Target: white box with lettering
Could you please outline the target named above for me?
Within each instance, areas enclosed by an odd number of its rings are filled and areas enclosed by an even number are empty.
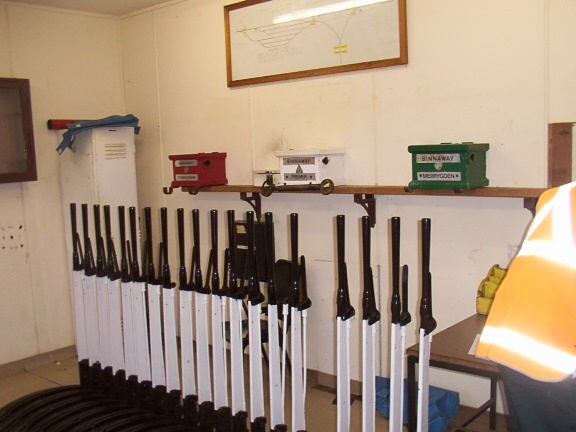
[[[344,159],[345,149],[297,149],[299,150],[276,151],[275,154],[279,159],[280,167],[280,173],[277,185],[296,185],[319,184],[326,180],[331,180],[334,185],[345,185],[346,181],[344,165]]]

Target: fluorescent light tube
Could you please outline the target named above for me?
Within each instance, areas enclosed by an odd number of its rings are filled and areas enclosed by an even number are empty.
[[[347,0],[330,4],[323,6],[307,9],[303,9],[290,13],[278,16],[273,19],[273,24],[279,24],[297,20],[300,20],[313,17],[342,11],[364,6],[367,6],[387,2],[392,0]]]

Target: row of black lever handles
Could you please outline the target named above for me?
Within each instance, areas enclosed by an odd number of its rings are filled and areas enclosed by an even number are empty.
[[[286,303],[302,311],[312,305],[307,293],[304,256],[298,256],[298,213],[290,213],[290,238],[291,260],[283,262],[291,269],[282,273],[282,281],[277,280],[274,269],[276,268],[273,214],[268,212],[264,214],[263,234],[264,240],[259,242],[262,224],[254,220],[254,211],[245,212],[246,220],[237,223],[234,210],[226,210],[228,247],[224,251],[224,278],[221,284],[218,261],[218,210],[210,210],[210,249],[207,273],[204,281],[200,261],[200,216],[198,208],[191,211],[191,224],[193,244],[189,279],[186,262],[185,225],[184,208],[177,208],[177,231],[179,258],[178,285],[180,289],[241,299],[247,298],[254,305],[267,300],[269,304]],[[165,206],[160,209],[161,238],[158,256],[158,273],[155,266],[151,207],[144,207],[144,235],[141,261],[139,257],[139,233],[135,206],[128,208],[128,226],[126,222],[126,210],[124,206],[118,206],[119,257],[116,250],[112,228],[110,205],[93,204],[93,229],[96,245],[94,254],[90,232],[88,204],[81,204],[83,243],[77,228],[76,203],[70,203],[73,250],[73,269],[91,275],[127,282],[145,282],[167,288],[174,288],[168,257],[168,211]],[[406,324],[410,319],[407,308],[408,266],[402,266],[402,279],[400,283],[400,217],[391,217],[391,253],[392,283],[391,304],[392,322]],[[435,329],[435,322],[432,316],[432,298],[430,266],[430,219],[421,219],[421,265],[422,285],[420,307],[421,327],[428,333]],[[362,318],[372,324],[381,319],[375,300],[372,270],[370,263],[371,250],[370,239],[371,223],[367,215],[361,219],[363,268]],[[345,216],[339,214],[336,218],[338,283],[337,294],[337,317],[347,319],[355,315],[349,297],[345,256]],[[260,290],[259,281],[265,281],[267,288],[266,297]],[[104,217],[104,234],[101,227],[101,211]],[[276,287],[284,287],[280,293]]]

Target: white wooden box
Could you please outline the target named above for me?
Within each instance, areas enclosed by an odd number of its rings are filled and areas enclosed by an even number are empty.
[[[279,158],[280,170],[278,185],[296,185],[319,184],[324,180],[329,179],[336,185],[342,185],[346,184],[344,165],[344,159],[345,149],[297,149],[299,150],[276,151],[275,155]]]

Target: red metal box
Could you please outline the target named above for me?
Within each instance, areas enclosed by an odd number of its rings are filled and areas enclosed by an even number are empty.
[[[214,152],[210,153],[185,154],[181,155],[169,155],[169,159],[173,161],[173,180],[171,184],[172,188],[183,187],[198,187],[220,185],[224,185],[228,183],[226,176],[226,169],[225,165],[226,153]]]

